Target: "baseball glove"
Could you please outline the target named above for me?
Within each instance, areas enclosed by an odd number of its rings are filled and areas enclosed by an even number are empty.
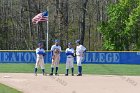
[[[59,54],[60,53],[59,49],[55,49],[54,52],[55,54]]]

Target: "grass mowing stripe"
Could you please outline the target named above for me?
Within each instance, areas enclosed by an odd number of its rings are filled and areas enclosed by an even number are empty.
[[[22,92],[10,87],[0,83],[0,93],[22,93]]]
[[[83,64],[83,73],[86,74],[91,74],[106,75],[139,75],[140,77],[140,65],[134,65],[118,64]],[[34,64],[0,64],[0,73],[33,73],[34,71]],[[65,70],[66,72],[65,67],[66,69],[65,65],[66,64],[60,64],[59,67],[59,73],[61,74],[65,74]],[[46,64],[45,66],[47,73],[50,73],[51,68],[51,64]],[[74,66],[75,70],[75,75],[77,72],[77,68],[76,63]],[[41,72],[40,68],[39,70],[38,70],[40,74]],[[71,70],[69,70],[69,73],[71,73]]]

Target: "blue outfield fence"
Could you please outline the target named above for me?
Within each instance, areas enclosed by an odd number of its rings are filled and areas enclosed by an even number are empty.
[[[115,52],[111,51],[113,52],[86,52],[84,60],[84,62],[82,63],[87,64],[140,64],[140,52],[122,52],[124,51],[120,52],[114,51]],[[0,63],[35,63],[36,57],[35,51],[0,51]],[[51,54],[50,52],[46,52],[47,54],[44,59],[45,61],[45,63],[51,63]],[[61,58],[60,63],[65,63],[66,61],[66,57],[65,52],[62,52],[61,54]],[[75,64],[76,62],[76,57],[75,59]]]

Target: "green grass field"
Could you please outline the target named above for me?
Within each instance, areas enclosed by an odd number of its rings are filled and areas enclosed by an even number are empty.
[[[19,91],[10,87],[0,83],[0,93],[23,93]]]
[[[105,64],[107,65],[101,64],[83,64],[83,74],[87,74],[102,75],[140,75],[140,65],[128,65],[120,64],[122,65],[118,64]],[[34,71],[34,64],[0,64],[0,73],[33,73]],[[60,64],[59,67],[59,74],[64,74],[65,72],[65,64]],[[46,72],[49,73],[50,73],[50,64],[46,64],[45,66],[46,68]],[[77,67],[78,66],[74,65],[75,69],[75,74],[77,74]],[[39,74],[41,72],[40,68],[39,70]]]

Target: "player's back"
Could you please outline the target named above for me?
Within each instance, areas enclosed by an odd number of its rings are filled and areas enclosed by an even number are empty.
[[[80,45],[76,47],[76,55],[82,55],[83,53],[86,49],[83,45]]]

